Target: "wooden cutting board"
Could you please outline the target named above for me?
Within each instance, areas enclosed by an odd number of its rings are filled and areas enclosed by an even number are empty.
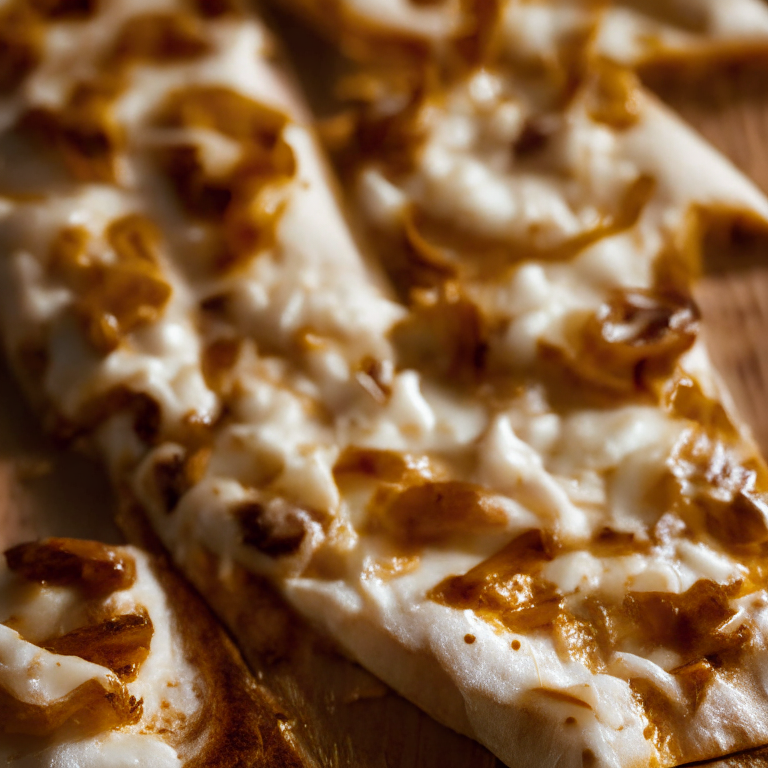
[[[441,727],[355,665],[339,657],[325,641],[293,617],[265,585],[259,585],[246,604],[229,607],[222,618],[231,625],[241,621],[260,622],[262,638],[246,654],[251,665],[284,703],[290,726],[315,746],[319,766],[334,768],[501,768],[501,763],[480,746]],[[85,458],[62,453],[42,437],[6,369],[0,365],[0,545],[5,546],[37,535],[71,535],[117,542],[121,536],[112,522],[115,504],[103,473]],[[746,241],[712,257],[709,270],[698,289],[710,351],[743,416],[750,423],[764,452],[768,455],[768,242]],[[655,89],[768,193],[768,73],[741,67],[713,78],[653,82]],[[755,753],[717,762],[719,768],[768,768],[768,757]]]

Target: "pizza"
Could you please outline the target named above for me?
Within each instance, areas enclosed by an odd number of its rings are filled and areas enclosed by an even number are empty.
[[[652,12],[620,3],[596,17],[570,5],[520,3],[487,14],[478,5],[332,4],[343,20],[341,47],[356,59],[375,39],[394,52],[429,37],[429,46],[382,71],[366,64],[342,85],[350,106],[334,127],[332,148],[346,195],[340,196],[305,107],[271,32],[255,15],[224,1],[7,2],[0,18],[5,51],[0,155],[11,172],[0,179],[0,328],[15,373],[52,433],[101,457],[121,498],[127,530],[145,517],[182,572],[226,620],[247,656],[254,651],[259,628],[247,612],[253,581],[262,580],[353,658],[441,722],[487,746],[507,764],[519,766],[676,766],[768,743],[768,693],[764,683],[768,606],[762,559],[768,537],[768,470],[708,360],[692,288],[704,251],[742,230],[766,235],[768,199],[652,96],[594,30],[611,19],[644,14],[677,51],[760,33],[757,24],[729,27],[711,3],[674,3]],[[70,627],[33,636],[10,627],[13,641],[48,660]],[[116,671],[82,658],[74,664],[106,691]],[[326,3],[301,3],[308,18],[331,19]],[[545,34],[539,39],[519,32],[538,13]],[[744,2],[745,19],[761,19],[760,4]],[[625,28],[648,45],[640,20]],[[149,732],[153,749],[177,749]]]
[[[300,765],[294,751],[277,728],[277,715],[210,614],[160,554],[84,540],[54,538],[17,545],[7,550],[0,569],[0,707],[0,756],[6,766],[78,765],[82,768],[118,768],[129,765],[175,766],[233,765],[233,743],[242,764]]]

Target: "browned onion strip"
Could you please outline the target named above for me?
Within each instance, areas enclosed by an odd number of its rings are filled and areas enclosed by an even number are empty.
[[[5,557],[11,571],[28,580],[59,586],[73,586],[79,588],[87,597],[103,597],[116,591],[129,588],[135,581],[136,571],[134,559],[117,549],[97,542],[58,538],[51,538],[38,542],[21,544],[6,550]]]

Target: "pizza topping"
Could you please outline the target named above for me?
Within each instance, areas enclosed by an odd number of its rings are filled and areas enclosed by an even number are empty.
[[[514,632],[529,632],[542,627],[551,626],[561,611],[561,598],[555,586],[540,576],[542,566],[553,558],[553,544],[541,530],[533,530],[519,536],[497,554],[475,567],[463,576],[449,577],[430,592],[429,597],[437,602],[459,609],[471,609],[477,614]]]
[[[0,725],[0,732],[10,734],[21,734],[40,737],[47,736],[65,726],[73,726],[86,733],[110,730],[135,723],[141,718],[142,710],[141,702],[127,694],[126,690],[116,682],[105,688],[97,680],[89,680],[61,699],[46,705],[34,704],[19,700],[0,686],[0,712],[4,713]]]
[[[594,83],[589,91],[589,104],[588,109],[590,117],[597,122],[606,124],[618,130],[625,130],[636,124],[641,118],[640,93],[640,84],[638,78],[628,70],[603,61],[597,70]]]
[[[270,152],[278,146],[282,132],[289,119],[279,111],[248,98],[236,91],[220,86],[192,86],[171,94],[157,118],[158,125],[170,128],[199,128],[214,131],[240,142],[252,144],[254,151],[264,151],[266,161]]]
[[[679,374],[671,382],[664,395],[664,404],[677,416],[687,419],[700,425],[709,433],[732,440],[738,438],[738,432],[722,403],[706,395],[703,391],[700,384],[690,377],[684,374]]]
[[[81,578],[64,564],[52,567],[44,551],[49,542],[22,545],[7,552],[10,562],[23,550],[27,569],[14,572],[0,565],[0,742],[0,758],[36,766],[70,763],[111,767],[130,762],[172,768],[187,760],[187,738],[203,739],[204,748],[222,725],[221,715],[215,712],[214,723],[201,729],[200,718],[215,709],[216,697],[203,702],[201,692],[215,693],[219,661],[199,663],[199,636],[211,641],[210,631],[180,632],[177,618],[189,616],[188,595],[168,591],[169,574],[160,560],[151,561],[140,550],[61,539],[70,552],[82,552],[84,558],[92,557],[94,548],[109,553],[115,562],[131,563],[133,578],[120,590],[83,590]],[[112,580],[108,572],[92,568],[88,578],[105,585]],[[34,577],[42,583],[31,586],[25,578],[33,560],[40,567]],[[168,598],[181,601],[178,613],[167,605]],[[31,735],[35,739],[18,739],[19,735]]]
[[[275,226],[286,205],[278,189],[293,178],[296,172],[296,161],[293,151],[282,135],[289,120],[284,114],[224,87],[201,86],[184,89],[170,95],[157,117],[157,124],[164,128],[214,132],[240,145],[237,159],[224,171],[208,168],[203,145],[191,143],[163,145],[157,148],[158,159],[188,215],[207,219],[222,226],[221,249],[213,263],[218,270],[230,269],[275,243]]]
[[[634,76],[595,52],[590,8],[537,3],[462,3],[463,27],[426,68],[408,56],[385,77],[369,73],[346,86],[357,111],[337,122],[340,157],[400,303],[390,298],[386,277],[366,268],[339,214],[311,135],[271,64],[269,42],[259,26],[227,17],[234,2],[191,2],[121,10],[99,54],[77,70],[71,90],[49,74],[46,21],[18,42],[10,88],[42,54],[47,61],[15,101],[72,177],[36,202],[9,199],[14,285],[33,318],[8,348],[29,344],[27,371],[45,373],[45,395],[106,458],[112,473],[138,493],[166,542],[182,560],[189,537],[275,581],[297,606],[338,633],[335,621],[405,622],[400,643],[436,656],[467,699],[471,727],[490,744],[500,742],[491,720],[474,719],[476,696],[515,708],[532,689],[549,710],[578,712],[575,760],[600,765],[649,727],[636,763],[652,764],[656,735],[723,675],[759,630],[740,618],[738,601],[762,586],[756,557],[768,534],[760,471],[699,376],[684,371],[697,352],[698,312],[687,294],[689,274],[667,280],[656,262],[692,208],[763,206],[725,172],[700,189],[693,165],[707,157],[669,145],[699,146],[644,95]],[[59,654],[77,653],[141,686],[162,633],[153,613],[113,595],[115,609],[34,637]],[[466,660],[488,664],[496,642],[510,660],[509,673],[481,678]],[[647,678],[686,692],[678,708],[634,680]],[[708,444],[671,446],[693,423],[701,425]],[[106,61],[115,65],[94,81],[80,78]],[[459,631],[444,634],[436,617],[449,615]],[[340,633],[365,661],[356,633]],[[547,344],[562,356],[550,367],[542,350]],[[512,34],[500,14],[524,20]],[[386,39],[386,24],[365,32]],[[587,403],[577,388],[599,393]]]
[[[647,592],[639,593],[630,592],[625,599],[623,610],[627,622],[624,626],[619,622],[615,625],[618,632],[616,643],[629,642],[644,645],[647,653],[661,646],[670,648],[679,653],[686,663],[704,657],[713,657],[739,647],[749,640],[750,632],[745,626],[730,632],[722,629],[736,613],[729,601],[739,593],[740,584],[723,585],[703,580],[697,582],[684,593],[678,594]]]
[[[53,151],[73,178],[81,182],[114,182],[118,176],[117,159],[124,142],[123,132],[112,116],[112,104],[124,86],[120,76],[104,76],[99,79],[77,83],[70,93],[66,102],[60,110],[44,107],[32,107],[19,117],[16,129],[18,134],[26,138],[35,140],[45,151]]]
[[[356,376],[358,382],[379,404],[386,404],[392,393],[392,388],[394,377],[394,366],[390,360],[379,360],[367,354],[361,361]]]
[[[434,477],[438,471],[427,456],[415,455],[353,446],[344,450],[334,466],[334,476],[338,481],[346,476],[358,476],[367,477],[384,483],[403,484],[415,483]]]
[[[57,19],[80,20],[88,19],[98,12],[100,0],[27,0],[36,12],[50,19]]]
[[[20,544],[6,551],[5,558],[11,570],[28,580],[63,586],[77,586],[86,596],[99,597],[128,588],[133,584],[136,576],[135,566],[131,558],[114,548],[95,542],[52,538],[36,543]]]
[[[458,382],[465,381],[472,383],[478,379],[485,368],[487,349],[487,334],[486,323],[477,305],[465,296],[456,283],[446,282],[439,288],[415,291],[411,293],[412,307],[407,318],[393,328],[393,341],[400,354],[401,367],[430,371]]]
[[[130,215],[112,222],[106,233],[107,242],[116,258],[109,262],[91,255],[90,238],[85,228],[67,228],[60,231],[51,246],[50,259],[52,270],[77,293],[75,311],[86,329],[89,341],[97,351],[105,355],[115,349],[127,334],[158,319],[171,296],[171,287],[165,280],[159,267],[157,253],[160,236],[151,221],[139,215]]]
[[[732,443],[718,438],[716,431],[712,437],[698,427],[684,432],[677,445],[670,463],[672,473],[678,484],[683,505],[691,505],[691,513],[697,513],[702,517],[697,522],[727,548],[754,547],[768,541],[768,470],[759,458],[741,459]]]
[[[371,529],[392,537],[401,547],[409,548],[444,542],[456,536],[465,536],[506,527],[508,516],[502,499],[478,485],[456,481],[419,483],[393,493],[389,488],[383,488],[373,498],[369,512]]]
[[[668,376],[683,353],[690,349],[698,336],[700,315],[692,300],[681,297],[636,290],[616,293],[593,315],[588,318],[581,329],[572,354],[558,350],[551,350],[583,381],[607,393],[624,396],[651,390],[654,381]]]
[[[109,63],[116,64],[123,62],[135,63],[139,61],[147,61],[155,64],[188,60],[202,56],[209,52],[210,47],[198,23],[190,15],[157,13],[132,17],[125,23],[112,47]]]
[[[275,558],[293,555],[298,552],[307,533],[306,523],[302,514],[297,510],[281,505],[265,505],[259,502],[249,502],[241,505],[234,512],[241,529],[243,543],[256,549],[266,555]]]
[[[173,512],[184,494],[192,487],[201,480],[205,472],[211,453],[209,448],[201,448],[189,455],[175,452],[166,457],[160,457],[153,463],[152,468],[155,486],[161,498],[164,510],[168,513]]]
[[[0,16],[0,93],[7,94],[17,89],[38,64],[41,57],[43,38],[43,31],[41,26],[23,3],[16,3],[4,8]]]
[[[79,628],[59,637],[44,641],[41,645],[53,653],[66,656],[77,656],[85,660],[109,669],[115,673],[122,681],[129,682],[135,679],[141,666],[149,654],[151,639],[154,631],[152,622],[146,613],[135,613],[112,617],[98,624]]]

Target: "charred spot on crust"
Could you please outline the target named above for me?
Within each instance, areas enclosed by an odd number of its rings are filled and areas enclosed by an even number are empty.
[[[98,624],[79,628],[59,637],[42,642],[41,646],[54,653],[67,656],[76,656],[112,670],[121,680],[128,682],[135,679],[141,666],[148,656],[154,630],[152,622],[148,615],[143,612],[112,617]]]
[[[297,512],[289,508],[271,509],[258,502],[247,502],[236,508],[234,514],[239,524],[243,543],[256,549],[264,554],[274,558],[295,554],[299,549],[307,533],[305,522]]]
[[[59,538],[51,538],[36,542],[21,544],[6,550],[5,557],[10,570],[26,580],[61,586],[77,586],[87,597],[101,597],[129,587],[134,583],[136,575],[135,563],[132,557],[116,548],[96,542]]]

